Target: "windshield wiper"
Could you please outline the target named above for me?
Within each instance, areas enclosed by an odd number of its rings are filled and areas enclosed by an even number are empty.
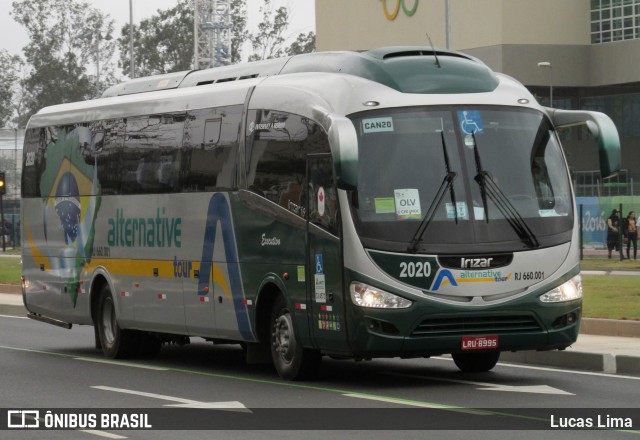
[[[456,175],[454,172],[453,175],[452,180],[449,186],[451,202],[453,206],[455,223],[458,224],[458,218],[457,205],[454,186],[452,183]],[[444,157],[446,170],[448,174],[452,173],[444,135],[444,129],[441,132],[441,143],[443,150],[443,155]]]
[[[518,235],[524,242],[528,243],[531,248],[536,248],[540,246],[536,237],[523,218],[494,180],[490,174],[482,168],[475,135],[476,134],[472,134],[474,142],[474,153],[476,164],[477,174],[474,179],[480,186],[486,221],[489,223],[487,197],[488,196]]]
[[[471,135],[473,140],[474,146],[474,154],[476,169],[477,174],[474,179],[478,184],[480,188],[484,212],[484,216],[486,223],[489,223],[488,207],[486,185],[484,175],[484,171],[481,164],[479,153],[477,145],[477,140],[474,131]]]
[[[444,178],[442,183],[427,212],[421,222],[407,250],[409,252],[415,253],[424,233],[431,222],[435,214],[437,208],[441,202],[447,189],[449,189],[454,212],[455,221],[458,225],[457,207],[453,182],[456,176],[455,172],[451,171],[450,164],[443,131],[441,131],[441,142],[443,150],[443,154],[447,173]]]

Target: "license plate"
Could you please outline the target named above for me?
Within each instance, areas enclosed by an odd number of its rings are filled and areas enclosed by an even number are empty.
[[[463,351],[472,350],[489,350],[498,348],[498,335],[492,335],[490,336],[466,336],[462,338],[462,345],[461,347]]]

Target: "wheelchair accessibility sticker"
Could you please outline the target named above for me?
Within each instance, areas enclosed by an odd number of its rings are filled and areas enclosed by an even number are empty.
[[[462,111],[458,111],[457,114],[461,129],[464,133],[468,135],[473,134],[482,134],[484,131],[482,119],[479,111],[467,110]]]

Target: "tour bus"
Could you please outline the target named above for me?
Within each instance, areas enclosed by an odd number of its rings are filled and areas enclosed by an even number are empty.
[[[578,222],[569,172],[556,128],[583,124],[587,129],[570,132],[585,138],[584,149],[597,149],[603,178],[620,170],[620,142],[614,123],[602,113],[543,108],[521,83],[462,53],[425,47],[392,47],[360,52],[326,52],[131,80],[108,89],[100,99],[47,107],[31,117],[25,136],[22,180],[23,298],[30,318],[68,328],[74,324],[95,326],[95,344],[109,358],[152,357],[168,342],[187,343],[192,336],[216,343],[242,344],[249,362],[272,362],[282,379],[299,379],[317,373],[322,357],[363,360],[381,357],[415,358],[450,354],[461,371],[481,372],[493,369],[503,351],[565,349],[577,340],[582,308]]]

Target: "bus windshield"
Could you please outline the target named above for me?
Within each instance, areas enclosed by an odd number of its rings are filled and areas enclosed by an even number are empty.
[[[488,252],[509,252],[556,245],[570,240],[573,221],[572,199],[567,168],[553,127],[542,113],[527,109],[479,106],[471,107],[442,107],[386,109],[356,114],[351,117],[357,130],[359,155],[358,188],[351,195],[351,204],[355,225],[366,247],[383,250],[431,253]]]

